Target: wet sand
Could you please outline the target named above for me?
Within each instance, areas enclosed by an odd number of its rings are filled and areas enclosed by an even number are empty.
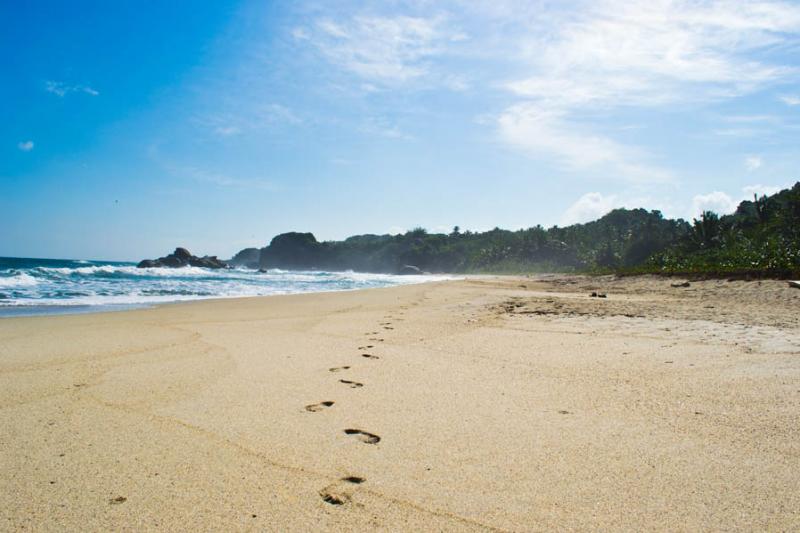
[[[198,302],[121,313],[0,319],[0,530],[140,531],[145,530],[319,530],[532,531],[558,529],[657,530],[795,530],[800,528],[800,291],[778,281],[706,281],[671,287],[682,280],[641,277],[626,279],[544,276],[533,278],[482,278],[364,291]]]

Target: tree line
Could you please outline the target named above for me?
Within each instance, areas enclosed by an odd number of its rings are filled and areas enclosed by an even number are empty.
[[[397,235],[357,235],[341,241],[317,241],[313,234],[293,232],[276,236],[267,247],[246,249],[231,260],[232,264],[262,268],[336,270],[396,273],[409,264],[428,272],[470,273],[593,272],[689,274],[790,276],[800,273],[800,186],[800,181],[792,187],[772,195],[741,202],[735,213],[723,216],[707,211],[691,222],[666,218],[658,210],[616,209],[595,221],[563,227],[544,228],[540,225],[515,231],[497,228],[484,232],[461,231],[458,226],[448,233],[430,233],[421,227]]]

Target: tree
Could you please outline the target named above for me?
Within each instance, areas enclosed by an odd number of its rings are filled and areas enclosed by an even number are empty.
[[[699,220],[694,218],[693,233],[694,241],[697,246],[703,248],[709,248],[714,246],[718,242],[720,231],[720,220],[718,215],[711,211],[703,211]]]

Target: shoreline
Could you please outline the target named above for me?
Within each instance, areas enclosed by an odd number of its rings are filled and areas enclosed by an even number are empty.
[[[79,314],[107,313],[157,308],[161,306],[208,301],[220,301],[295,295],[296,294],[312,294],[334,292],[344,292],[396,287],[444,281],[455,281],[469,278],[469,275],[458,276],[447,274],[430,274],[433,279],[376,287],[337,288],[290,292],[279,292],[271,294],[258,294],[231,296],[227,295],[211,296],[156,302],[146,302],[111,304],[56,304],[0,306],[0,320],[7,318],[23,318],[41,316],[57,316]],[[360,274],[359,272],[330,272],[334,274]],[[53,311],[36,312],[44,308]]]
[[[111,529],[423,530],[662,529],[794,529],[800,525],[799,462],[800,319],[796,313],[800,292],[780,282],[691,282],[689,287],[671,288],[671,280],[646,277],[619,279],[556,275],[545,278],[478,276],[465,279],[359,290],[194,301],[133,310],[0,321],[0,422],[5,453],[0,457],[0,522],[4,529],[106,530]]]

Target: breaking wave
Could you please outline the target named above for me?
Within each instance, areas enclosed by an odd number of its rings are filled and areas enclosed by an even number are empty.
[[[289,271],[274,269],[264,272],[246,269],[215,270],[197,267],[171,268],[137,268],[134,264],[73,260],[45,260],[0,258],[0,315],[34,314],[78,310],[101,310],[105,308],[125,308],[172,302],[216,298],[246,297],[311,292],[336,291],[384,287],[443,279],[447,276],[406,276],[353,272]]]

